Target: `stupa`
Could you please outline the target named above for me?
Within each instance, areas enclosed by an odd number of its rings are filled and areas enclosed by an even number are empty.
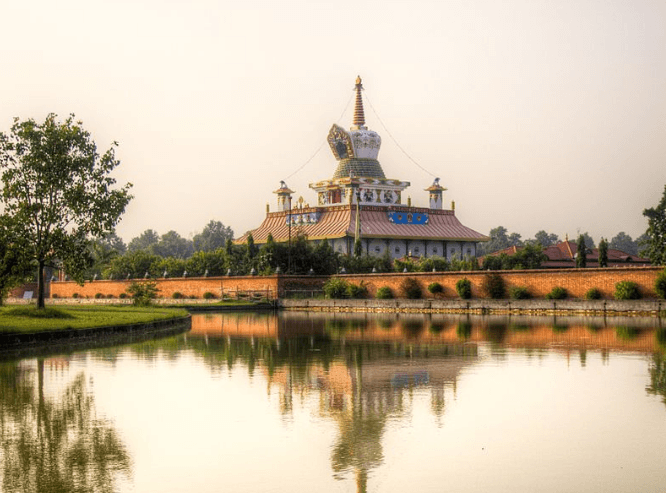
[[[464,225],[456,218],[454,202],[448,210],[443,208],[443,192],[448,190],[441,186],[438,177],[426,190],[429,194],[429,208],[412,207],[409,198],[407,204],[402,203],[403,191],[410,186],[409,182],[386,177],[378,158],[381,142],[379,134],[366,126],[362,95],[363,85],[359,76],[355,86],[356,95],[353,123],[348,131],[333,123],[326,139],[338,164],[331,178],[312,183],[308,186],[317,193],[317,204],[311,207],[302,197],[295,201],[291,200],[294,193],[283,180],[277,190],[277,211],[271,212],[267,209],[266,217],[259,227],[246,233],[235,242],[244,244],[251,233],[256,245],[265,244],[270,233],[276,242],[286,242],[298,235],[304,235],[310,242],[329,241],[334,251],[344,254],[352,254],[355,241],[360,240],[364,254],[382,256],[387,250],[392,258],[430,256],[455,257],[476,256],[476,244],[490,239]]]

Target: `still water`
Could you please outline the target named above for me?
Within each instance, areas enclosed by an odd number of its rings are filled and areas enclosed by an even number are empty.
[[[659,319],[623,319],[337,314],[287,312],[278,314],[223,313],[193,315],[191,331],[137,343],[0,360],[0,484],[3,492],[362,492],[666,492],[666,334]]]

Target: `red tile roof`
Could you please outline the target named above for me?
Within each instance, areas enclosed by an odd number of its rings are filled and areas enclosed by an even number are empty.
[[[402,238],[435,240],[488,241],[489,238],[461,224],[452,210],[435,210],[403,206],[362,206],[361,211],[361,236],[365,238]],[[300,233],[312,240],[338,238],[348,236],[354,236],[356,216],[356,206],[343,205],[311,208],[290,211],[294,215],[315,212],[320,214],[318,222],[312,224],[292,225],[291,230],[292,238]],[[290,233],[287,221],[288,211],[269,213],[262,224],[251,232],[256,243],[265,243],[270,232],[276,242],[287,241]],[[389,221],[388,211],[428,214],[429,219],[427,224],[397,224]],[[235,241],[239,243],[245,243],[249,232]]]
[[[577,244],[573,241],[562,241],[556,244],[544,247],[543,252],[548,259],[540,265],[545,268],[575,267],[575,261],[577,250]],[[624,265],[628,263],[633,263],[650,264],[650,260],[628,253],[614,249],[608,249],[608,265],[613,266]],[[598,248],[586,249],[586,264],[591,267],[598,265]],[[523,248],[513,246],[502,250],[488,254],[495,256],[503,254],[513,255]]]

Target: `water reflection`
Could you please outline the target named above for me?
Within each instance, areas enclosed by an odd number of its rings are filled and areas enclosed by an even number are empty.
[[[117,481],[121,476],[128,478],[131,472],[131,463],[128,453],[118,435],[110,422],[97,416],[95,402],[83,372],[78,373],[60,394],[55,394],[45,387],[45,365],[55,372],[60,365],[66,364],[66,360],[54,358],[33,361],[34,367],[22,361],[0,363],[0,431],[2,458],[2,487],[5,492],[82,492],[115,491]]]
[[[143,427],[151,428],[145,435],[187,453],[164,469],[179,468],[179,475],[201,476],[196,491],[219,491],[221,484],[233,491],[262,491],[303,472],[287,463],[304,448],[325,449],[316,489],[312,483],[302,491],[403,491],[409,489],[436,491],[445,478],[456,492],[465,490],[462,477],[490,491],[528,491],[511,481],[547,464],[548,471],[533,476],[544,491],[575,491],[557,484],[565,478],[594,473],[602,462],[617,466],[610,458],[591,460],[597,440],[624,459],[635,457],[650,472],[666,458],[651,441],[666,405],[666,334],[659,319],[631,319],[399,314],[376,314],[287,312],[283,313],[210,313],[194,315],[190,333],[123,346],[106,347],[56,358],[0,363],[1,482],[4,491],[143,491],[148,481],[155,490],[191,491],[150,474],[144,463],[170,459],[169,454],[127,432]],[[119,397],[111,390],[130,384],[136,400],[144,398],[144,420],[135,417],[131,403],[114,406]],[[295,426],[306,439],[278,445],[279,452],[261,454],[271,443],[264,435],[281,426],[281,438],[287,443]],[[263,482],[233,469],[257,461],[268,479]],[[637,475],[607,469],[606,491],[618,478],[634,485]],[[160,439],[188,425],[187,444]],[[393,471],[400,468],[409,485],[386,484]],[[495,456],[486,455],[479,440],[491,435]],[[623,443],[616,436],[625,421],[630,439]],[[432,466],[434,480],[422,480],[422,470]],[[619,364],[609,364],[613,353],[626,353]],[[647,455],[639,456],[633,446],[638,438]],[[399,428],[421,427],[406,438]],[[222,482],[214,472],[229,463]],[[131,484],[132,474],[146,481],[140,486]],[[259,444],[245,457],[246,442]],[[201,465],[209,459],[216,464],[209,472]],[[396,455],[409,448],[404,464]],[[505,483],[493,483],[493,475],[505,478]],[[125,446],[116,425],[132,446]],[[623,397],[636,389],[641,396]],[[283,453],[289,459],[275,466]],[[609,422],[603,415],[612,406]],[[487,471],[487,483],[478,482]],[[647,433],[640,424],[651,423]],[[528,465],[535,456],[542,462]],[[200,404],[187,407],[189,399]],[[585,435],[598,428],[602,433]]]

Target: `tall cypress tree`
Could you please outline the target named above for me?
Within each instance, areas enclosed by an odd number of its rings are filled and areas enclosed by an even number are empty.
[[[586,268],[586,252],[585,237],[581,234],[578,239],[577,243],[576,262],[576,268]]]
[[[603,237],[600,241],[598,248],[598,259],[599,267],[608,267],[608,243]]]

